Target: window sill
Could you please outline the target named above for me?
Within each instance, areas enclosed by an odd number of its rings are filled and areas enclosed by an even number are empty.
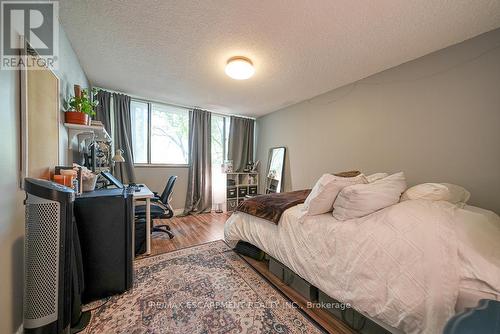
[[[187,164],[134,164],[134,167],[137,168],[187,168],[190,166]]]

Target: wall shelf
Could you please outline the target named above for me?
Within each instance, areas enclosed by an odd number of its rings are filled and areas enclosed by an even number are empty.
[[[93,134],[96,136],[96,140],[100,140],[110,142],[111,138],[103,126],[81,125],[80,124],[64,123],[64,126],[69,129],[69,134],[72,136],[68,136],[68,140],[71,142],[74,137],[80,134]]]

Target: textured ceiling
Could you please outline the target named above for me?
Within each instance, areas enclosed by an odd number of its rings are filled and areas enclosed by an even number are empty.
[[[470,38],[500,26],[500,0],[313,0],[269,0],[156,1],[60,0],[60,20],[92,84],[156,100],[203,108],[225,113],[259,116],[309,98],[434,51]],[[226,59],[237,55],[249,57],[255,63],[256,73],[250,80],[235,81],[223,74]]]

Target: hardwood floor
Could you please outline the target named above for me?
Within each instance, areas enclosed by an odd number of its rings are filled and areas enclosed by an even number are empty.
[[[231,213],[207,213],[203,214],[182,217],[176,217],[164,220],[155,220],[155,225],[168,224],[175,237],[173,239],[169,239],[166,233],[158,232],[154,232],[152,240],[151,255],[155,255],[197,245],[216,240],[224,239],[224,224]]]

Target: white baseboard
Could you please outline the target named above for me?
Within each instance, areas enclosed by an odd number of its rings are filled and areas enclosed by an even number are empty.
[[[178,216],[183,214],[184,212],[184,208],[180,208],[182,209],[175,209],[173,210],[174,214],[174,216]],[[224,211],[222,212],[227,212],[225,207],[224,205],[222,209]],[[212,212],[215,212],[215,210],[212,210]]]
[[[174,211],[174,216],[177,216],[183,214],[184,210],[184,208],[180,208],[182,209],[176,209],[172,210]]]

